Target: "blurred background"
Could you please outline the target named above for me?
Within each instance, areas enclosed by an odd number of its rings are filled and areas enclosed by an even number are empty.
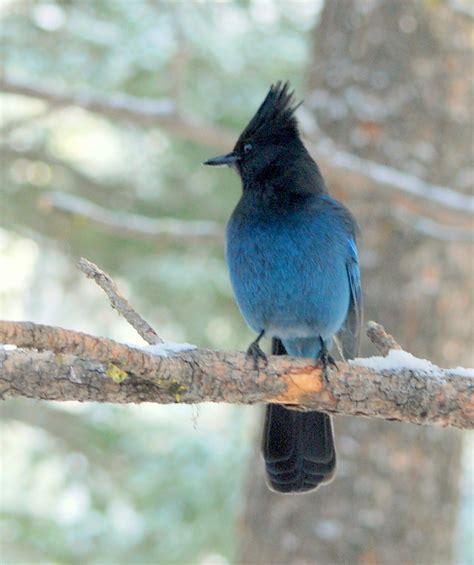
[[[333,194],[347,204],[360,222],[366,318],[381,321],[407,350],[444,366],[472,366],[472,211],[462,204],[473,185],[472,138],[473,8],[461,0],[357,0],[297,1],[245,0],[225,2],[138,0],[0,0],[0,33],[2,48],[0,285],[2,318],[34,321],[139,343],[133,331],[109,306],[104,294],[74,266],[81,255],[110,272],[133,304],[167,340],[192,342],[203,348],[244,350],[253,337],[241,318],[233,300],[223,256],[222,229],[240,195],[239,179],[228,170],[205,170],[202,161],[230,147],[274,81],[289,78],[305,104],[299,112],[302,129]],[[339,417],[336,422],[339,469],[334,483],[309,496],[281,497],[265,489],[259,455],[259,408],[232,406],[125,406],[11,401],[0,406],[2,451],[1,490],[2,563],[166,563],[212,565],[247,564],[466,564],[474,562],[474,502],[472,446],[460,431]],[[363,354],[375,353],[365,342]]]

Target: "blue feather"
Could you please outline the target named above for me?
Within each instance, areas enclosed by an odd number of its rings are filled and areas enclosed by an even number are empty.
[[[269,336],[279,337],[286,344],[285,339],[306,338],[329,340],[341,330],[347,318],[352,296],[352,279],[349,273],[348,265],[354,262],[351,253],[354,243],[353,225],[344,208],[328,196],[315,194],[305,195],[299,207],[291,209],[266,208],[260,209],[254,205],[255,196],[251,193],[243,195],[227,227],[227,257],[232,285],[243,317],[256,333],[265,330]],[[288,349],[293,350],[292,345],[288,343]],[[315,348],[315,357],[319,351]]]
[[[345,359],[352,359],[358,354],[360,345],[360,337],[362,322],[362,311],[363,305],[361,289],[361,282],[357,247],[355,239],[353,238],[349,240],[349,258],[346,265],[350,291],[350,301],[347,316],[343,326],[338,334],[338,338],[341,344],[342,352]]]

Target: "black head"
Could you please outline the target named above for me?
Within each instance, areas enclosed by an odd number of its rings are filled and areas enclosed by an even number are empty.
[[[208,160],[204,164],[215,166],[229,165],[236,170],[242,178],[245,186],[246,182],[258,180],[262,175],[274,177],[283,166],[287,167],[293,161],[303,154],[306,158],[310,158],[300,139],[295,111],[301,103],[295,104],[293,100],[294,92],[290,91],[289,83],[276,82],[271,88],[263,102],[240,136],[231,153]]]

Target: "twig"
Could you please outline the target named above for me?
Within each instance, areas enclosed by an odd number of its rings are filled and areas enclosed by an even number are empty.
[[[367,330],[366,328],[367,335],[371,341],[376,347],[383,356],[387,356],[390,350],[402,350],[401,346],[397,343],[393,336],[387,333],[382,325],[372,321],[367,322]]]
[[[110,276],[100,269],[93,263],[82,257],[78,263],[78,268],[89,278],[93,279],[104,291],[108,297],[112,307],[118,311],[147,343],[151,345],[163,343],[163,341],[156,332],[131,306],[127,300],[122,294]]]
[[[93,401],[122,403],[135,402],[183,403],[216,402],[251,404],[258,402],[279,403],[340,414],[374,417],[420,424],[432,424],[470,429],[474,427],[474,378],[465,371],[438,369],[433,373],[396,366],[380,370],[358,363],[340,363],[338,372],[334,371],[326,379],[313,360],[283,356],[269,356],[269,363],[258,372],[252,370],[244,353],[220,352],[193,350],[166,357],[159,357],[112,341],[58,328],[18,322],[0,322],[0,342],[33,349],[0,350],[0,394],[2,398],[24,397],[41,399]]]

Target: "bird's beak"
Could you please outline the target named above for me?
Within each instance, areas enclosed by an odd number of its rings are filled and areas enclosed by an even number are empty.
[[[204,165],[215,166],[228,166],[233,167],[240,158],[234,151],[225,155],[215,157],[208,160],[203,163]]]

